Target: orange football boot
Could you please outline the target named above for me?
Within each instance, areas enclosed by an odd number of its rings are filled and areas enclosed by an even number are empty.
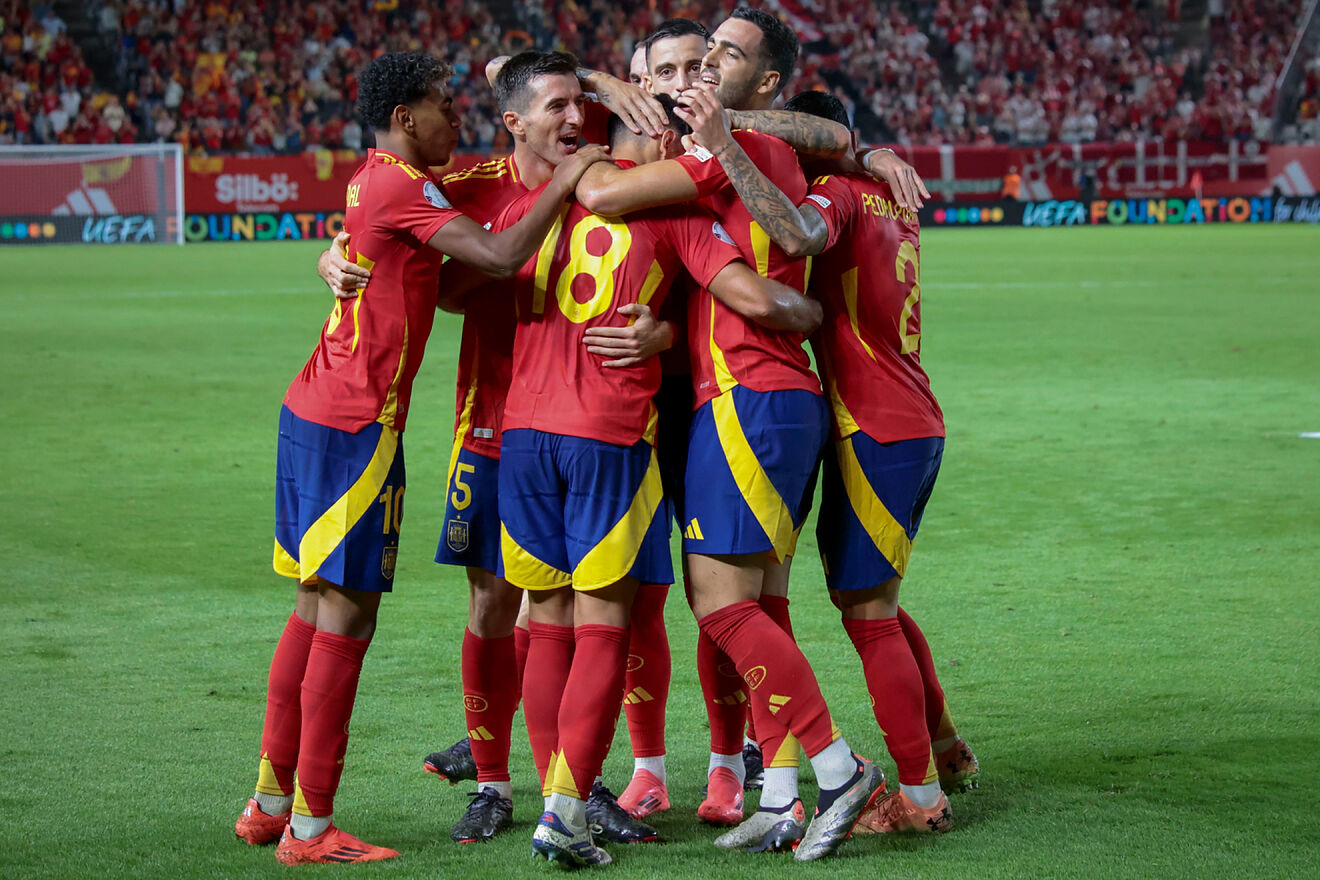
[[[249,844],[258,846],[271,844],[279,840],[290,820],[291,811],[272,816],[262,811],[256,799],[251,797],[235,824],[235,835]]]
[[[290,828],[285,831],[277,849],[277,859],[285,865],[347,863],[383,860],[399,856],[399,851],[368,844],[332,825],[328,829],[307,841],[297,839]]]
[[[737,825],[743,820],[744,789],[734,773],[726,767],[717,767],[709,776],[706,796],[697,811],[698,818],[711,824],[724,825]]]

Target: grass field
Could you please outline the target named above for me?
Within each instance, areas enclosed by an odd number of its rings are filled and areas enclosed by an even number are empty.
[[[1298,436],[1320,428],[1320,234],[1314,228],[1132,228],[1128,229],[931,231],[925,235],[923,356],[949,421],[945,465],[909,573],[905,604],[926,628],[959,726],[982,761],[982,789],[952,799],[957,830],[941,839],[853,840],[835,860],[810,866],[717,851],[691,817],[704,781],[706,733],[693,667],[695,628],[678,594],[669,605],[675,674],[669,729],[672,810],[657,822],[669,845],[615,852],[611,877],[763,877],[766,870],[822,877],[1310,877],[1320,875],[1320,836],[1313,808],[1320,731],[1320,440]],[[0,484],[0,564],[5,612],[0,619],[0,877],[283,876],[271,852],[238,844],[231,826],[254,782],[267,665],[292,592],[270,569],[273,458],[279,398],[312,347],[330,301],[313,277],[314,244],[0,250],[5,281],[0,422],[10,463]],[[420,772],[421,757],[462,735],[457,651],[467,606],[463,578],[430,562],[441,523],[458,321],[441,316],[416,391],[408,436],[409,504],[396,586],[365,667],[337,815],[351,832],[404,851],[400,860],[336,871],[361,877],[546,876],[527,845],[540,801],[519,716],[514,751],[518,829],[485,847],[455,847],[446,833],[467,799]],[[810,537],[795,570],[795,628],[848,740],[892,770],[870,713],[855,654],[822,590]],[[632,764],[622,735],[607,763],[607,780],[621,790]]]

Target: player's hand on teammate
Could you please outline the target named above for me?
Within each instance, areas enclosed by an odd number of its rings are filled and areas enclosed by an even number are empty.
[[[590,353],[610,359],[603,362],[602,367],[613,368],[634,366],[671,347],[674,340],[674,328],[671,323],[658,321],[646,305],[635,303],[620,306],[617,313],[635,319],[626,327],[591,327],[584,332],[583,341]]]
[[[648,92],[635,85],[603,72],[594,72],[587,83],[601,104],[620,118],[636,134],[645,133],[652,137],[658,137],[668,123],[668,117],[662,105]]]
[[[335,237],[330,247],[320,255],[317,266],[318,274],[339,300],[351,299],[357,296],[371,278],[371,271],[347,259],[347,247],[350,237],[347,232],[341,230]]]
[[[725,110],[713,90],[708,88],[691,88],[680,93],[677,100],[676,114],[693,129],[692,140],[716,155],[732,142],[732,136]]]
[[[920,177],[912,166],[900,158],[892,150],[878,149],[865,154],[864,166],[871,175],[889,184],[901,208],[918,211],[931,196]]]
[[[575,153],[556,167],[547,194],[557,201],[562,201],[573,194],[578,182],[588,167],[597,162],[609,160],[609,148],[592,143],[578,148]]]

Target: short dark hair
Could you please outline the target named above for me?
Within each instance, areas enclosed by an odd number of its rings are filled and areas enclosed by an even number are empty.
[[[356,111],[362,123],[372,130],[387,131],[395,108],[400,105],[411,105],[425,98],[437,81],[450,79],[455,73],[449,64],[428,54],[416,52],[386,53],[372,61],[359,75]]]
[[[790,99],[784,106],[785,110],[804,113],[836,122],[850,129],[851,126],[846,108],[838,98],[827,92],[814,90],[801,93]]]
[[[748,21],[757,26],[763,34],[762,55],[769,63],[769,68],[778,71],[780,77],[776,90],[776,94],[783,89],[792,77],[799,50],[799,43],[796,33],[781,19],[763,10],[740,6],[730,14],[729,18]]]
[[[676,114],[675,109],[677,103],[673,97],[667,94],[658,94],[653,96],[661,105],[667,115],[668,121],[665,127],[674,131],[680,137],[691,134],[692,128]],[[617,114],[610,114],[607,130],[609,143],[613,145],[620,139],[631,137],[641,138],[650,136],[635,134]]]
[[[663,22],[645,39],[644,44],[647,49],[648,65],[650,48],[659,40],[693,35],[701,37],[704,41],[710,38],[710,31],[701,23],[692,19],[680,18],[669,18]]]
[[[546,75],[577,75],[578,63],[576,56],[565,52],[528,50],[513,56],[504,64],[495,79],[494,90],[500,112],[512,110],[522,112],[527,109],[531,82],[538,77]]]

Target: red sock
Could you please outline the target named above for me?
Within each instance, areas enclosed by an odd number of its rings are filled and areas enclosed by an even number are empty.
[[[664,607],[669,589],[668,585],[641,585],[632,606],[625,682],[624,707],[634,757],[652,757],[665,755],[665,729],[666,709],[671,673],[671,657],[664,617]]]
[[[523,710],[534,760],[543,787],[552,754],[558,747],[558,716],[562,697],[574,656],[574,631],[572,627],[534,622],[529,623],[529,639],[528,662],[524,677]]]
[[[297,766],[301,723],[301,688],[316,627],[291,614],[276,647],[269,671],[267,702],[261,746],[261,757],[273,772],[274,782],[266,777],[266,767],[262,768],[258,784],[259,788],[278,788],[278,793],[287,796],[294,792],[294,777]],[[269,790],[262,793],[275,795],[277,791]]]
[[[627,660],[628,630],[622,627],[583,623],[574,628],[575,651],[558,718],[559,740],[559,757],[544,790],[583,799],[587,798],[595,780],[599,776],[612,739],[622,700]]]
[[[786,749],[785,742],[789,737],[789,730],[769,708],[758,701],[753,701],[749,715],[748,736],[755,739],[762,751],[764,766],[782,767],[797,766],[799,762],[799,753],[796,740],[790,740]],[[768,595],[762,595],[757,603],[777,626],[792,638],[793,632],[789,612],[789,601],[787,597]]]
[[[512,720],[517,707],[517,674],[514,639],[512,635],[501,638],[481,638],[465,629],[461,655],[464,709],[473,758],[476,765],[478,782],[509,781],[508,767]]]
[[[870,620],[843,618],[843,625],[860,657],[875,716],[883,734],[887,748],[897,767],[900,784],[923,785],[936,779],[929,734],[926,727],[924,696],[920,672],[898,621],[894,618]]]
[[[515,649],[515,656],[519,701],[521,698],[523,677],[525,671],[530,642],[530,634],[527,628],[516,626],[513,633]]]
[[[945,695],[937,675],[931,651],[922,631],[912,617],[899,607],[897,611],[897,619],[919,669],[924,693],[925,717],[929,737],[933,741],[956,736],[956,730],[949,715]]]
[[[794,641],[753,601],[747,600],[730,605],[699,620],[700,629],[709,635],[734,662],[751,690],[751,699],[778,710],[771,713],[797,737],[809,756],[814,756],[831,744],[836,737],[831,718],[810,665]]]
[[[371,641],[317,630],[312,643],[301,690],[302,725],[297,773],[297,786],[310,816],[330,816],[333,812],[333,802],[342,771],[349,735],[349,726],[364,656]],[[300,807],[295,798],[295,810]]]
[[[733,662],[702,629],[699,635],[697,650],[697,669],[711,734],[711,752],[726,755],[740,753],[743,745],[743,731],[749,717],[747,710],[747,692]]]

